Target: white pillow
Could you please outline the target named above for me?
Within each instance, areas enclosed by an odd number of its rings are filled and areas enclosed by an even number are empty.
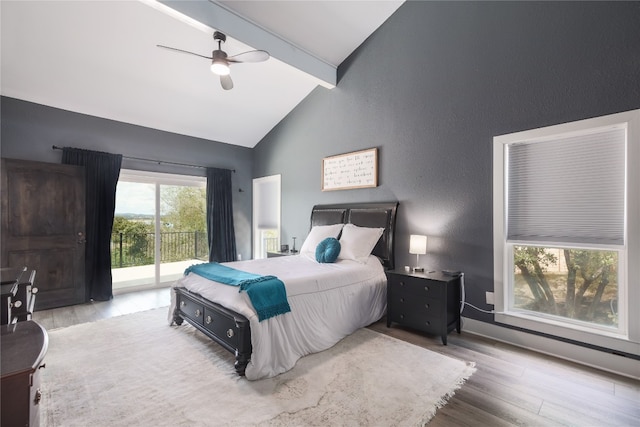
[[[315,260],[315,254],[316,248],[320,242],[329,237],[337,238],[340,233],[342,229],[344,224],[341,223],[339,224],[320,226],[313,226],[307,237],[304,242],[300,250],[300,253],[312,253]]]
[[[342,234],[340,238],[341,248],[339,259],[354,260],[362,263],[366,262],[369,256],[383,233],[384,228],[377,228],[361,227],[351,224],[345,224],[342,230]]]

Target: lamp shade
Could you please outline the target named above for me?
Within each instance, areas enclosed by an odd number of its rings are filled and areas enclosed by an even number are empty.
[[[409,254],[426,254],[427,246],[427,236],[423,235],[410,235],[410,243]]]

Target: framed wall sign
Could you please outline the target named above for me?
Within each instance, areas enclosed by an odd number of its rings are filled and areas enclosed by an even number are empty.
[[[377,147],[365,150],[338,155],[324,158],[322,162],[322,191],[340,190],[373,187],[377,187]]]

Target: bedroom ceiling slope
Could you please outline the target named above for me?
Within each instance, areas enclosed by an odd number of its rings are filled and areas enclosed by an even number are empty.
[[[0,91],[2,95],[75,112],[190,136],[252,148],[283,118],[319,84],[330,89],[335,83],[335,72],[339,64],[349,55],[395,11],[405,0],[369,1],[152,1],[18,1],[2,0],[0,4],[1,26]],[[156,48],[159,43],[209,56],[215,47],[212,35],[215,29],[227,33],[227,41],[222,49],[231,55],[254,49],[268,50],[272,56],[267,62],[252,64],[235,64],[230,68],[235,87],[229,91],[222,90],[217,77],[209,71],[209,60]]]

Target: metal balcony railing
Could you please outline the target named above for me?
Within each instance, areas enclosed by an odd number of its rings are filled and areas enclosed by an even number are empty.
[[[154,264],[155,250],[155,233],[138,233],[134,234],[124,233],[113,233],[111,239],[111,268],[118,268]],[[206,232],[198,231],[194,232],[166,232],[160,233],[160,245],[161,263],[172,262],[194,259],[208,260],[208,245]]]

